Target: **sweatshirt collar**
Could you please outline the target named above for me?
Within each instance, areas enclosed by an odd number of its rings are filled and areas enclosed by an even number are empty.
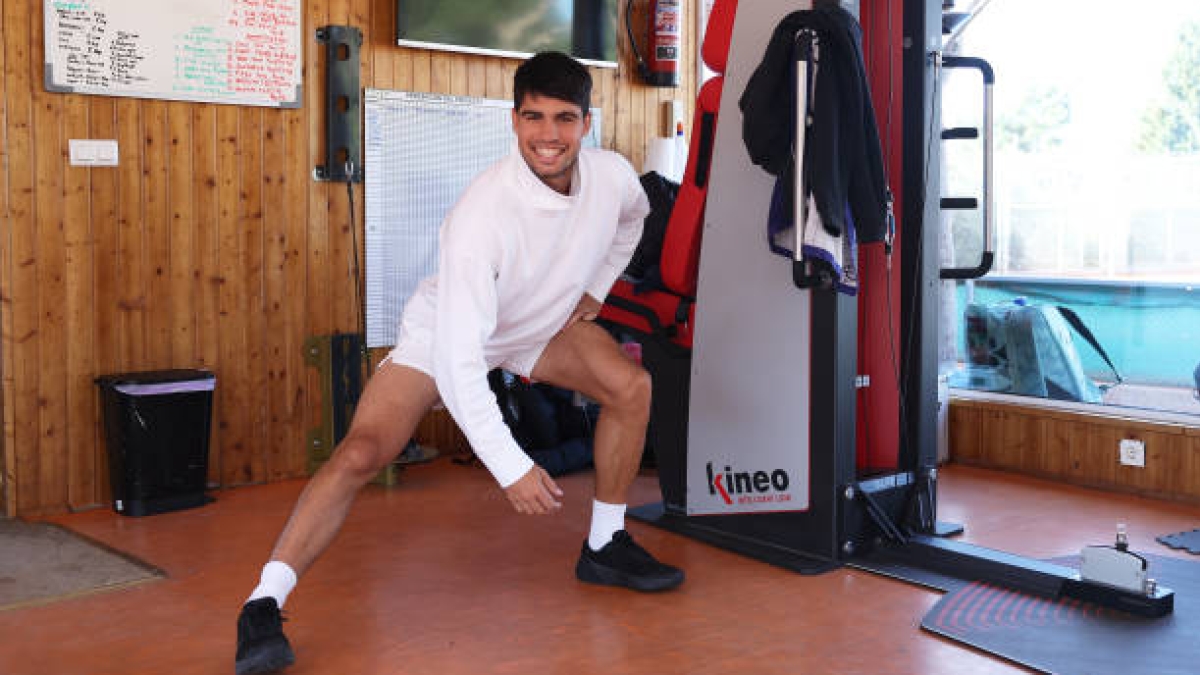
[[[564,195],[546,185],[530,168],[523,158],[515,142],[512,147],[511,159],[516,165],[516,177],[519,186],[534,205],[540,208],[561,209],[570,208],[574,201],[574,197],[579,193],[581,184],[580,165],[582,161],[582,152],[573,169],[570,194]]]

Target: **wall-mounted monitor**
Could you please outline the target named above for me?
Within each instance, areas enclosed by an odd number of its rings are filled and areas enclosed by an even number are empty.
[[[617,0],[397,0],[397,45],[523,58],[540,51],[554,50],[570,54],[591,65],[615,67],[617,63]]]

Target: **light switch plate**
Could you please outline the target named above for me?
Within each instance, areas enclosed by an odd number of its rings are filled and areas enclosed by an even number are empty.
[[[119,159],[118,145],[116,139],[69,139],[69,147],[70,165],[75,166],[117,166]]]

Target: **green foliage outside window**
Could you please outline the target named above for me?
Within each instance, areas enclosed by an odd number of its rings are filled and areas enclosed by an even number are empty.
[[[1167,99],[1153,105],[1143,115],[1138,150],[1153,154],[1176,154],[1200,152],[1200,20],[1185,25],[1180,31],[1175,48],[1163,71],[1163,81],[1167,90]]]

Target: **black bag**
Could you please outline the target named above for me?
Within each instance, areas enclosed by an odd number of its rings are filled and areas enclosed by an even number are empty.
[[[641,176],[640,181],[649,201],[651,210],[644,220],[642,237],[625,271],[625,275],[633,279],[639,291],[654,288],[661,288],[660,262],[665,234],[673,207],[677,197],[680,185],[652,171]]]
[[[489,385],[496,397],[504,419],[517,442],[535,462],[554,477],[588,467],[592,461],[592,432],[599,408],[595,404],[575,405],[573,392],[543,384],[530,384],[503,370],[497,368],[488,374]]]

